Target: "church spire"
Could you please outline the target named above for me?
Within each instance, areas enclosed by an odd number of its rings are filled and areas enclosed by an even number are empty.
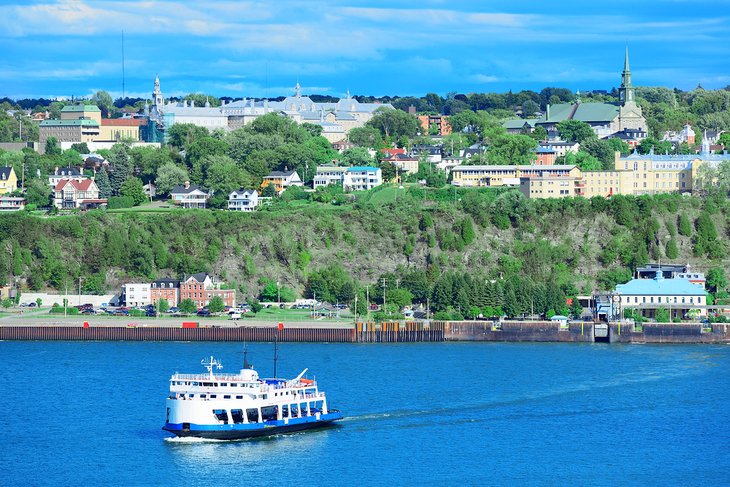
[[[298,80],[295,86],[295,95],[297,98],[301,97],[301,87],[299,82]]]
[[[634,103],[634,89],[631,82],[631,74],[629,64],[629,60],[628,47],[626,47],[625,56],[624,68],[622,74],[622,81],[621,86],[619,89],[619,97],[621,104],[625,106],[628,103]]]

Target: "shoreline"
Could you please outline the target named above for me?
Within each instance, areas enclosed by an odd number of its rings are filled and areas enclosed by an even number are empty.
[[[77,317],[53,318],[29,324],[28,319],[14,320],[0,319],[0,340],[15,341],[208,341],[255,341],[369,343],[486,341],[491,342],[621,343],[700,343],[715,344],[730,343],[730,324],[702,324],[646,323],[642,325],[629,325],[622,323],[573,322],[568,324],[545,321],[505,321],[498,323],[487,321],[454,321],[363,323],[298,321],[285,323],[281,330],[275,322],[259,320],[242,322],[238,321],[208,319],[183,327],[181,320],[130,319],[126,317],[108,318],[100,320],[87,319],[85,327],[83,318]]]

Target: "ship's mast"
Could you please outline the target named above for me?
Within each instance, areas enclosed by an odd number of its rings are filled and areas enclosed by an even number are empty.
[[[277,371],[278,349],[278,328],[275,332],[274,349],[274,364],[273,375],[275,379],[277,376]]]

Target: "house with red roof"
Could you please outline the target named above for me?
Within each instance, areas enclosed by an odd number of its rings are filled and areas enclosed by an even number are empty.
[[[75,179],[61,179],[53,189],[54,193],[53,197],[55,206],[60,209],[83,209],[98,208],[107,204],[107,200],[99,198],[99,189],[94,180],[90,179],[77,180]]]

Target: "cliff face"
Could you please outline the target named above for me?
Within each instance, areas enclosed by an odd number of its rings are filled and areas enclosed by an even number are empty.
[[[362,284],[373,284],[383,273],[422,270],[433,280],[446,271],[464,272],[487,279],[519,275],[541,282],[570,283],[578,293],[608,287],[631,276],[631,267],[651,261],[690,263],[698,270],[728,266],[725,244],[728,226],[728,203],[673,196],[580,200],[527,201],[511,192],[493,193],[478,191],[450,201],[424,199],[420,192],[405,192],[398,201],[375,202],[359,201],[341,206],[297,202],[277,205],[252,214],[199,210],[177,210],[164,213],[111,213],[99,212],[47,218],[22,214],[0,215],[0,245],[7,258],[0,260],[0,278],[9,283],[16,278],[28,289],[62,288],[73,285],[81,275],[86,292],[116,291],[120,283],[205,271],[238,288],[246,296],[255,296],[268,278],[301,293],[311,271],[337,264]],[[689,221],[691,228],[680,228],[683,217]]]

